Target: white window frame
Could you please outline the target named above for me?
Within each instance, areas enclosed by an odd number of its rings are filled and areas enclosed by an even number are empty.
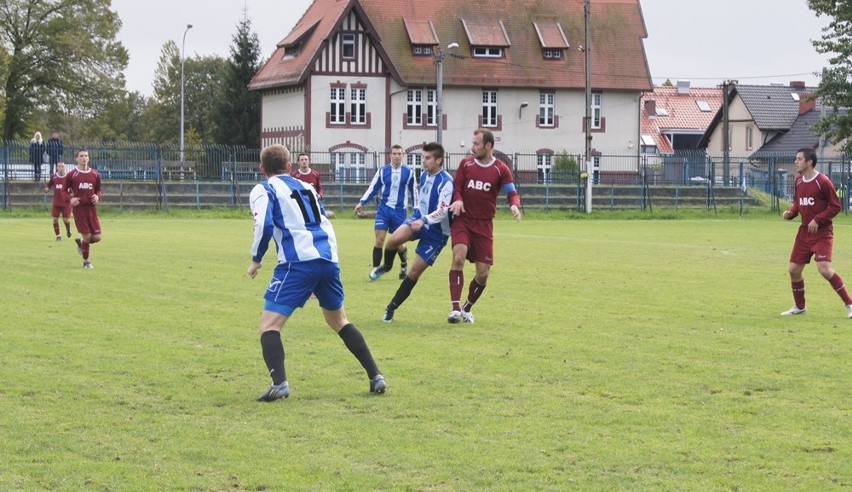
[[[423,89],[409,89],[407,92],[407,125],[421,125],[422,121],[423,99],[422,97]]]
[[[353,171],[352,176],[356,182],[366,181],[366,154],[363,152],[349,152],[349,161],[350,167]]]
[[[482,90],[482,127],[497,127],[498,124],[497,91],[498,90]]]
[[[426,89],[426,122],[427,126],[437,126],[437,89]]]
[[[551,154],[542,153],[537,155],[536,160],[536,165],[539,175],[543,177],[543,182],[547,183],[550,182],[552,169],[553,157]]]
[[[418,171],[422,168],[422,153],[418,152],[410,152],[406,154],[406,165],[413,170]]]
[[[473,48],[473,57],[478,58],[503,58],[503,47],[478,46]]]
[[[555,126],[555,93],[551,92],[540,92],[539,109],[539,127],[551,127]]]
[[[602,129],[602,92],[592,92],[591,97],[591,129]]]
[[[341,36],[341,57],[344,59],[354,59],[356,56],[355,50],[356,44],[356,35],[353,33],[343,33]],[[351,52],[350,54],[347,54],[347,50]]]
[[[360,88],[350,87],[351,124],[356,125],[366,125],[366,88]]]
[[[564,50],[557,48],[544,48],[543,55],[545,59],[560,60],[564,58]]]
[[[329,124],[345,124],[346,91],[345,87],[331,87],[330,98],[330,115]]]

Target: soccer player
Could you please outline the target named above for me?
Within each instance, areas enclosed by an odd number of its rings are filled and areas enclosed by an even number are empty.
[[[368,188],[354,209],[357,215],[362,213],[363,206],[379,193],[380,202],[376,212],[374,224],[375,234],[375,243],[373,248],[372,261],[373,268],[369,275],[371,281],[378,280],[385,272],[381,267],[382,251],[388,230],[392,233],[406,220],[407,213],[406,208],[409,201],[414,204],[415,182],[415,175],[412,169],[402,163],[403,159],[403,148],[397,144],[391,147],[391,163],[387,164],[376,172]],[[407,272],[407,250],[403,243],[399,248],[398,252],[401,262],[400,279],[404,279]]]
[[[422,167],[417,206],[412,214],[392,235],[385,246],[383,270],[390,271],[399,246],[410,240],[419,240],[415,251],[416,255],[411,267],[385,311],[383,321],[392,322],[395,312],[409,296],[422,273],[433,264],[446,244],[450,233],[449,208],[453,193],[453,179],[443,167],[445,149],[435,141],[422,146]]]
[[[260,169],[267,179],[253,188],[250,194],[250,205],[254,218],[254,239],[251,249],[252,259],[247,271],[249,278],[255,278],[271,239],[276,243],[277,263],[264,296],[265,302],[260,322],[260,339],[263,357],[272,379],[272,386],[256,400],[268,402],[289,397],[290,391],[284,365],[285,353],[281,338],[283,326],[296,309],[304,306],[312,292],[316,294],[326,322],[340,337],[365,370],[370,381],[369,390],[373,393],[383,393],[387,386],[360,331],[347,319],[343,305],[344,293],[340,277],[336,237],[330,221],[325,217],[315,189],[290,176],[291,167],[289,150],[284,145],[272,145],[262,150]]]
[[[298,160],[299,168],[293,171],[292,176],[295,178],[312,185],[317,192],[317,193],[322,204],[324,199],[319,172],[310,168],[310,157],[305,153],[300,153],[298,156]],[[330,218],[334,218],[334,212],[325,209],[326,217]]]
[[[514,218],[520,222],[522,216],[520,210],[520,196],[515,188],[511,171],[506,164],[492,155],[495,140],[491,131],[481,128],[475,130],[471,145],[472,154],[461,161],[454,177],[454,197],[449,209],[454,218],[451,228],[453,255],[452,265],[449,274],[449,286],[452,309],[448,316],[448,323],[474,323],[474,317],[470,310],[485,289],[493,260],[493,218],[496,213],[497,197],[501,192],[506,194]],[[475,264],[475,278],[470,282],[467,301],[462,305],[460,301],[464,281],[463,268],[466,259]]]
[[[52,208],[51,215],[53,219],[53,227],[56,237],[56,241],[61,241],[62,237],[60,233],[59,220],[61,214],[66,228],[67,237],[71,238],[70,219],[71,213],[70,196],[65,189],[66,175],[64,162],[60,161],[56,165],[56,172],[51,175],[44,188],[45,193],[49,192],[50,188],[53,187],[54,191],[52,202]]]
[[[833,268],[831,261],[833,246],[833,226],[832,219],[841,211],[841,205],[832,181],[825,175],[815,170],[817,159],[816,153],[813,148],[802,148],[797,151],[795,165],[797,174],[793,204],[791,208],[783,212],[782,217],[789,221],[801,214],[801,221],[792,250],[788,272],[791,278],[794,306],[780,314],[786,316],[804,314],[806,310],[803,270],[813,255],[819,273],[826,279],[845,304],[848,318],[852,318],[852,300],[843,281]]]
[[[75,239],[78,247],[78,252],[83,256],[83,267],[87,269],[94,268],[90,261],[90,245],[99,242],[102,236],[101,227],[96,209],[101,197],[101,182],[98,172],[89,166],[89,151],[85,148],[79,148],[76,153],[77,166],[67,174],[65,187],[71,196],[70,203],[73,208],[73,214],[76,227],[82,238]]]

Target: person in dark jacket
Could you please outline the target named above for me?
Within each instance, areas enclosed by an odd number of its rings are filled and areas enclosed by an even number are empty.
[[[51,132],[51,137],[46,144],[46,149],[49,156],[50,174],[53,174],[56,164],[63,161],[64,145],[60,137],[60,133],[57,131]]]
[[[41,168],[44,161],[44,156],[46,149],[46,145],[40,132],[35,132],[34,136],[30,144],[30,161],[34,167],[34,181],[40,181],[41,177]]]

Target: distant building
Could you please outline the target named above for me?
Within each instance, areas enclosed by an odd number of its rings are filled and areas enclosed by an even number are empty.
[[[642,155],[668,155],[680,150],[699,150],[699,142],[722,104],[722,89],[718,87],[691,87],[689,81],[678,81],[676,86],[654,86],[653,91],[643,93],[641,101],[641,132],[640,141]]]
[[[417,166],[421,144],[435,139],[439,124],[448,152],[468,152],[472,130],[479,126],[493,130],[497,139],[497,150],[535,153],[539,170],[549,169],[554,155],[564,149],[584,149],[585,84],[583,0],[485,0],[474,2],[439,0],[416,2],[405,0],[315,0],[249,84],[262,95],[262,144],[285,143],[294,148],[327,153],[334,168],[363,168],[370,152],[382,152],[398,142],[409,152],[409,163]],[[638,0],[592,1],[592,86],[591,121],[594,149],[638,155],[640,93],[653,89],[642,39],[648,37]],[[438,121],[436,54],[443,53],[443,112]]]

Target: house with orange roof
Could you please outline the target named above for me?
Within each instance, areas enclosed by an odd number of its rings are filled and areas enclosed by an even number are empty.
[[[680,151],[697,150],[702,137],[722,104],[722,89],[718,87],[691,87],[690,81],[678,81],[676,86],[654,86],[653,91],[643,93],[641,100],[640,144],[643,155],[668,155]]]
[[[591,0],[591,47],[584,47],[584,0],[483,0],[478,2],[390,0],[315,0],[288,34],[277,44],[275,52],[248,85],[262,97],[262,144],[283,143],[294,149],[330,153],[331,166],[365,168],[373,151],[383,155],[394,143],[405,147],[409,164],[418,165],[421,144],[435,140],[439,125],[448,153],[467,152],[474,128],[485,127],[495,132],[497,154],[511,163],[510,152],[535,153],[539,169],[550,167],[552,156],[563,150],[582,151],[585,145],[585,49],[590,48],[592,100],[590,129],[595,153],[639,154],[640,96],[652,87],[643,41],[647,34],[639,0]],[[443,103],[438,117],[437,55],[441,55]]]

